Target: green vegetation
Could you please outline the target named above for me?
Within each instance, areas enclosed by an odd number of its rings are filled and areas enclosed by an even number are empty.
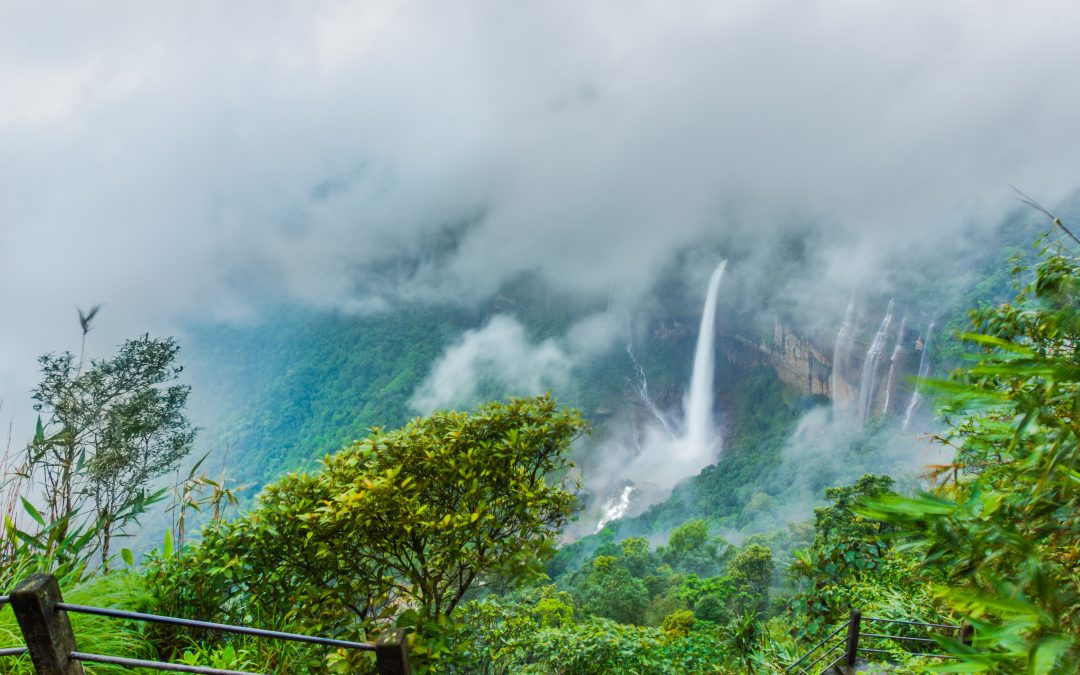
[[[911,497],[881,498],[863,512],[894,525],[916,546],[922,565],[941,577],[934,587],[936,598],[971,620],[976,629],[974,646],[947,645],[967,671],[1075,672],[1080,665],[1080,431],[1077,420],[1080,409],[1080,260],[1055,246],[1046,246],[1039,264],[1032,271],[1020,266],[1014,271],[1031,279],[1012,302],[972,312],[977,331],[964,338],[983,349],[975,365],[962,371],[951,388],[950,414],[958,416],[949,441],[958,450],[953,464],[942,471],[943,482],[934,492]]]
[[[729,389],[722,404],[732,417],[720,462],[677,486],[669,500],[554,551],[558,536],[575,511],[576,472],[568,454],[572,441],[588,429],[582,415],[547,396],[482,404],[470,413],[445,411],[404,423],[407,396],[435,351],[406,346],[385,353],[408,368],[382,384],[401,394],[379,403],[370,391],[362,409],[402,415],[400,429],[375,429],[311,469],[278,476],[244,514],[228,519],[225,506],[238,502],[233,488],[192,471],[179,487],[174,521],[163,546],[136,569],[128,551],[121,555],[129,569],[110,569],[109,539],[157,495],[132,487],[126,465],[141,447],[148,467],[172,466],[192,439],[183,411],[187,390],[174,382],[175,343],[147,338],[126,342],[115,359],[82,365],[70,355],[43,357],[43,384],[35,393],[44,417],[27,455],[56,486],[39,509],[31,500],[7,500],[0,576],[6,585],[40,568],[58,572],[69,600],[352,639],[373,639],[385,627],[408,627],[414,664],[421,673],[651,673],[772,672],[784,668],[856,609],[879,617],[975,626],[973,644],[939,638],[951,662],[929,663],[899,640],[881,644],[896,672],[1074,672],[1080,665],[1080,303],[1080,260],[1058,244],[1043,244],[1036,257],[1019,257],[1011,273],[1021,286],[1011,301],[975,303],[973,329],[954,342],[975,351],[950,380],[936,383],[949,431],[940,437],[956,451],[922,490],[893,476],[864,471],[910,449],[884,418],[861,430],[840,431],[820,399],[794,397],[765,367],[727,365],[740,385]],[[76,628],[85,647],[123,655],[156,656],[187,663],[278,672],[371,672],[371,656],[240,638],[192,636],[170,628],[105,624],[88,616]],[[287,423],[302,431],[322,418],[315,412],[352,396],[341,378]],[[328,374],[297,357],[297,370],[277,384],[253,379],[253,390],[292,386]],[[116,458],[117,507],[87,487],[107,484],[95,458]],[[317,442],[304,438],[276,454],[276,462],[299,461]],[[657,344],[639,358],[676,361],[678,342]],[[9,612],[0,616],[0,647],[19,644]],[[185,535],[186,520],[197,510],[209,518],[195,539]],[[800,519],[789,510],[820,494],[826,502]],[[558,333],[569,319],[554,312],[537,329]],[[116,373],[147,386],[124,389],[108,384]],[[1003,281],[996,274],[979,293],[998,295]],[[20,493],[27,471],[4,478]],[[11,672],[26,672],[24,661],[12,661]],[[389,349],[390,331],[374,339]]]

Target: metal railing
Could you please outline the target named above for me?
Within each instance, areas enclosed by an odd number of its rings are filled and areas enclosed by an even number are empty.
[[[854,667],[860,654],[869,655],[894,655],[897,649],[881,649],[883,641],[901,645],[904,655],[912,657],[951,658],[946,654],[928,651],[913,651],[916,645],[938,645],[938,640],[927,636],[935,632],[940,633],[953,632],[962,643],[970,645],[973,633],[971,624],[954,625],[872,617],[863,617],[859,610],[853,610],[848,621],[839,625],[824,638],[782,672],[804,675],[821,675],[841,666]],[[863,622],[872,622],[886,626],[892,625],[924,630],[922,635],[901,635],[884,632],[863,632],[862,627]],[[867,641],[872,641],[873,646],[864,646]],[[846,636],[838,636],[846,628]],[[817,670],[821,663],[827,664]]]
[[[67,613],[78,613],[266,638],[299,642],[324,646],[375,652],[378,675],[406,675],[410,672],[405,632],[401,629],[389,629],[383,632],[375,643],[355,642],[240,626],[73,604],[63,602],[55,576],[38,574],[25,579],[7,596],[0,596],[0,605],[11,604],[26,642],[26,647],[0,649],[0,656],[19,656],[28,653],[38,675],[84,675],[82,662],[107,664],[138,668],[212,675],[249,675],[249,671],[236,671],[83,652],[79,650]]]

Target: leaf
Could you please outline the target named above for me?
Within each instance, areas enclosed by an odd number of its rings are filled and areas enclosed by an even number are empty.
[[[133,554],[131,550],[127,548],[121,548],[121,556],[125,563],[129,568],[133,568],[135,564]]]
[[[35,507],[24,497],[20,496],[24,509],[31,517],[36,522],[42,527],[46,526],[45,520]]]
[[[1072,640],[1065,636],[1055,635],[1044,639],[1037,644],[1032,658],[1030,671],[1039,675],[1048,674],[1056,672],[1055,667],[1059,659],[1072,645]]]
[[[173,539],[171,529],[166,529],[163,547],[163,555],[166,557],[171,557],[173,553]]]

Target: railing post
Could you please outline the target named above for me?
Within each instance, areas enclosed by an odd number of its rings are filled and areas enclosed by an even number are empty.
[[[850,667],[856,665],[860,630],[861,616],[861,611],[854,609],[851,613],[848,629],[845,657],[845,664]]]
[[[961,623],[960,638],[961,643],[967,646],[972,646],[973,640],[974,629],[973,625],[966,621]]]
[[[62,601],[60,588],[54,575],[35,574],[22,581],[10,594],[10,600],[36,671],[40,675],[85,675],[81,663],[70,658],[71,653],[77,650],[75,638],[66,612],[55,606]]]
[[[394,628],[382,631],[376,642],[376,662],[378,675],[410,675],[406,634],[404,630],[399,628]]]

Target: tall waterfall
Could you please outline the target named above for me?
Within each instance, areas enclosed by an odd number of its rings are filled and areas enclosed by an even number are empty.
[[[895,378],[899,359],[903,350],[903,342],[906,325],[907,315],[905,313],[900,324],[895,340],[885,389],[885,397],[882,408],[883,413],[888,414],[890,401],[893,391],[895,383]]]
[[[626,350],[634,365],[639,380],[635,385],[638,395],[659,424],[647,424],[643,443],[638,443],[638,452],[620,472],[624,480],[616,492],[611,485],[604,490],[608,496],[603,502],[596,531],[627,514],[632,502],[652,503],[670,494],[670,488],[682,477],[695,474],[715,461],[720,445],[719,435],[714,427],[712,418],[715,371],[715,334],[718,290],[727,264],[724,260],[714,270],[709,281],[696,346],[689,390],[683,400],[683,427],[679,435],[673,434],[666,417],[652,402],[648,395],[644,370],[634,355],[632,342],[628,342]]]
[[[932,333],[935,326],[935,322],[931,322],[927,329],[926,335],[924,339],[918,374],[919,379],[928,377],[930,368],[929,355]],[[922,384],[917,382],[910,402],[905,413],[902,425],[902,430],[907,430],[910,424],[914,414],[917,410],[921,401],[921,392]]]
[[[710,279],[696,345],[694,363],[689,393],[685,400],[686,422],[684,440],[685,451],[689,456],[711,458],[715,432],[712,421],[715,351],[715,321],[718,290],[726,265],[726,261],[722,261],[713,272]]]
[[[894,301],[890,300],[887,311],[871,344],[867,351],[864,361],[860,381],[858,416],[857,420],[860,427],[864,426],[868,420],[877,385],[879,364],[888,338],[888,333],[892,322],[894,307]]]
[[[854,310],[854,293],[852,293],[844,315],[843,322],[838,332],[834,348],[832,363],[832,370],[830,378],[830,385],[834,411],[839,410],[840,404],[838,392],[846,367],[852,341],[852,322]]]

